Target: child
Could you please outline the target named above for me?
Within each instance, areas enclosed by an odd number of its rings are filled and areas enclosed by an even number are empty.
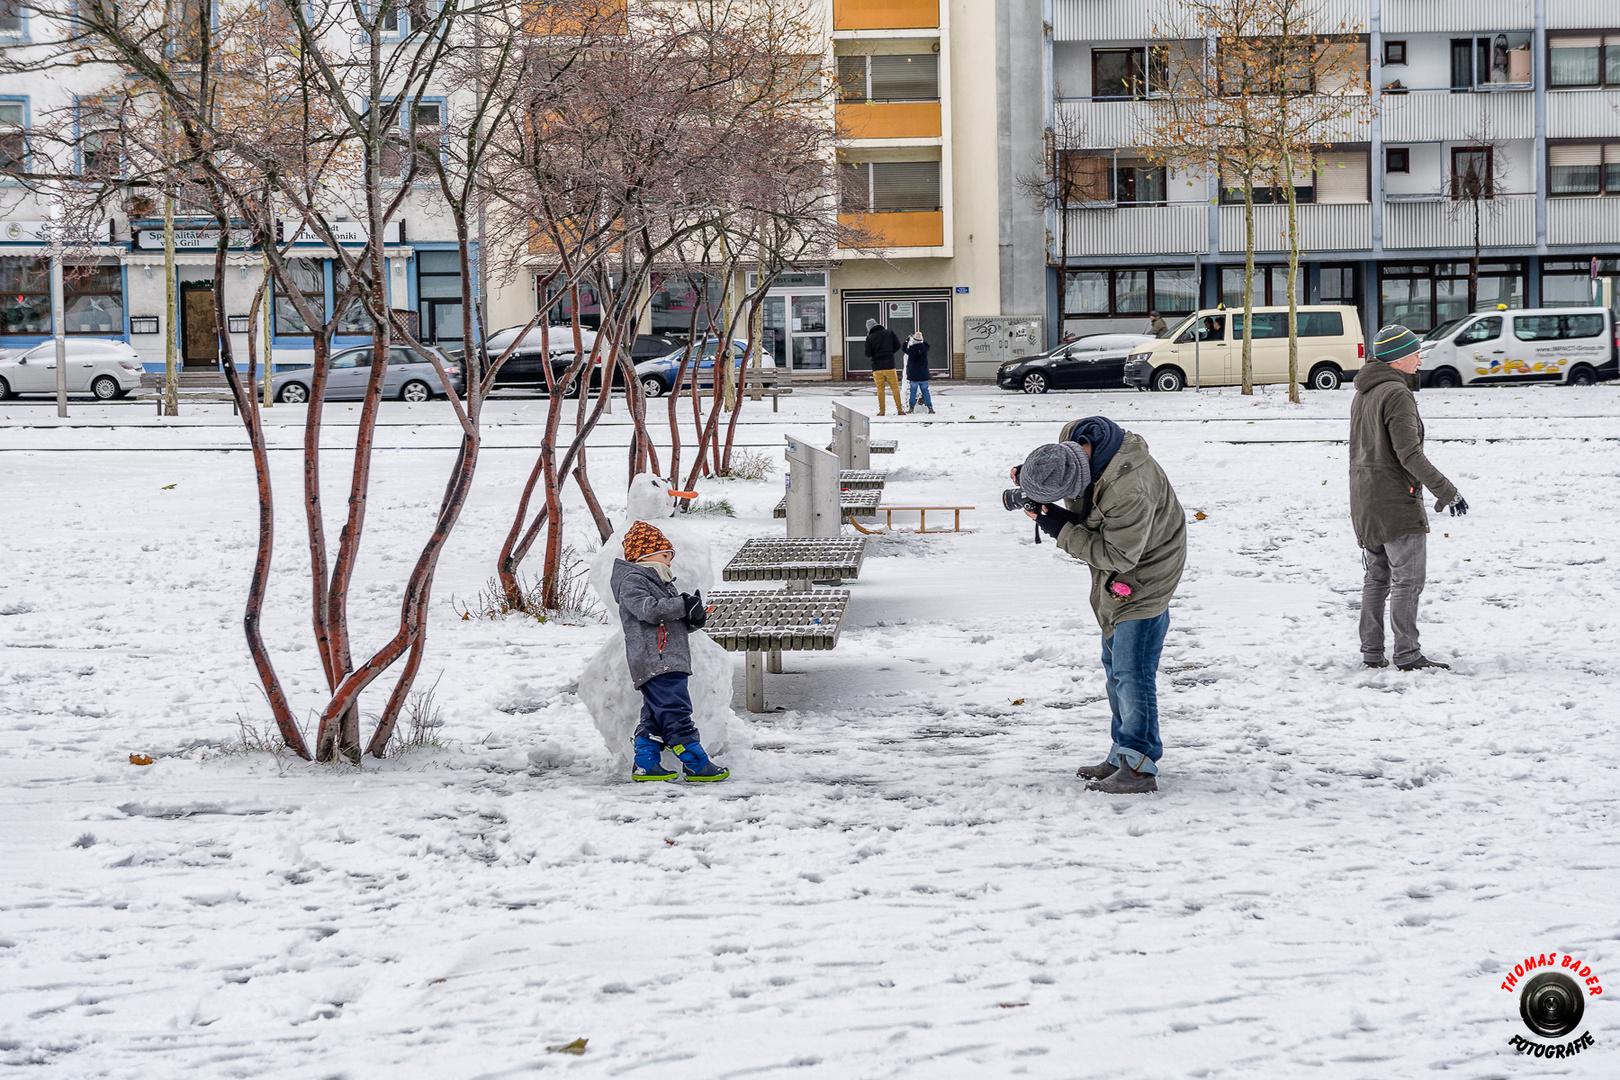
[[[711,761],[700,744],[687,684],[691,669],[688,635],[707,621],[701,594],[683,594],[674,585],[670,565],[675,553],[666,537],[646,521],[637,521],[623,539],[625,558],[614,562],[611,580],[612,592],[620,610],[631,677],[643,696],[641,719],[635,735],[635,762],[632,774],[634,781],[669,781],[677,775],[662,766],[662,752],[666,747],[681,760],[687,782],[716,782],[726,779],[730,772]]]
[[[920,332],[915,332],[907,341],[904,348],[906,359],[906,373],[910,386],[909,396],[911,412],[915,412],[920,392],[922,402],[930,414],[934,413],[929,388],[929,346]]]

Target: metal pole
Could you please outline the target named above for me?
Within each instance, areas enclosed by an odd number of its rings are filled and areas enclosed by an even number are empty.
[[[65,309],[61,242],[53,239],[50,259],[52,321],[55,346],[56,390],[59,417],[68,417],[66,364]]]
[[[164,256],[166,305],[165,326],[165,358],[164,415],[178,416],[177,326],[176,321],[177,306],[174,236],[174,200],[172,191],[165,191],[164,216]]]

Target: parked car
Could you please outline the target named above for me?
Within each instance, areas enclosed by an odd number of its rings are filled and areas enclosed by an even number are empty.
[[[1423,339],[1421,378],[1423,386],[1448,387],[1481,384],[1543,382],[1585,385],[1620,376],[1620,330],[1613,312],[1606,308],[1580,307],[1576,308],[1509,309],[1480,313],[1439,326]]]
[[[409,402],[425,402],[436,396],[445,396],[444,384],[432,362],[412,349],[393,345],[390,349],[388,369],[384,376],[382,393],[385,398],[396,398]],[[363,345],[338,351],[331,355],[324,400],[358,400],[364,397],[370,376],[373,346]],[[312,391],[314,367],[310,365],[281,371],[272,375],[272,393],[276,401],[290,403],[308,402]],[[441,353],[441,362],[452,372],[452,382],[457,393],[462,393],[464,386],[458,362]]]
[[[1004,365],[998,370],[997,384],[1003,389],[1032,394],[1041,394],[1053,389],[1120,389],[1124,384],[1124,368],[1128,355],[1133,348],[1155,339],[1151,334],[1093,334],[1062,344],[1043,354],[1019,358]]]
[[[666,355],[637,364],[635,370],[646,398],[657,398],[670,391],[677,376],[686,348],[682,345]],[[697,362],[697,376],[700,389],[713,389],[715,359],[719,350],[719,338],[707,338]],[[739,364],[747,364],[749,355],[747,340],[734,339],[732,343],[732,358]],[[682,382],[683,387],[689,386],[692,375],[691,361]]]
[[[69,337],[66,343],[68,393],[89,393],[99,400],[114,400],[139,387],[143,369],[137,352],[128,343],[114,339]],[[0,401],[15,395],[57,393],[56,342],[48,341],[27,349],[0,351]]]
[[[1244,315],[1241,309],[1212,309],[1191,314],[1167,334],[1133,350],[1125,366],[1125,382],[1143,390],[1176,391],[1195,381],[1202,386],[1241,385]],[[1359,370],[1366,352],[1358,311],[1352,306],[1314,305],[1297,307],[1298,370],[1303,386],[1323,390],[1336,389]],[[1255,307],[1251,337],[1253,384],[1287,383],[1288,379],[1288,309],[1284,307]]]
[[[544,387],[547,383],[541,355],[542,347],[540,329],[535,327],[526,332],[496,374],[495,387]],[[546,333],[545,351],[549,351],[553,382],[559,379],[573,361],[575,343],[571,328],[551,326]],[[638,335],[632,345],[631,358],[632,364],[663,355],[682,346],[682,340],[662,335]],[[491,335],[484,345],[485,357],[498,358],[517,337],[523,327],[511,327]],[[581,329],[581,344],[588,350],[595,345],[597,335],[593,330]],[[600,385],[600,368],[592,375],[592,387]],[[622,373],[615,372],[614,385],[622,387],[624,380]]]

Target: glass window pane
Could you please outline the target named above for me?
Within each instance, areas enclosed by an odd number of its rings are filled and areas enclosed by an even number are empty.
[[[460,274],[459,252],[454,251],[425,251],[419,250],[416,254],[419,272],[424,274],[437,273]]]
[[[786,299],[782,297],[768,297],[763,301],[761,318],[764,349],[774,357],[777,366],[786,366],[788,337],[787,330]]]
[[[419,296],[424,298],[443,297],[460,297],[462,280],[459,274],[455,275],[425,275],[420,277],[418,284]]]
[[[1064,307],[1066,314],[1109,314],[1108,271],[1082,271],[1068,273],[1065,291]]]
[[[867,100],[866,76],[867,68],[867,56],[838,56],[838,77],[839,99],[844,102],[863,102]]]
[[[1586,194],[1598,194],[1601,167],[1597,165],[1579,165],[1577,166],[1553,166],[1549,168],[1549,193],[1553,195]]]
[[[654,273],[652,277],[651,332],[655,334],[667,334],[684,340],[691,330],[693,317],[696,316],[696,333],[700,336],[708,332],[710,321],[718,322],[723,292],[715,279],[694,279],[684,275]]]
[[[121,298],[114,296],[81,296],[65,298],[66,333],[123,333],[123,307]]]
[[[1606,194],[1620,194],[1620,163],[1605,163],[1604,168],[1604,186]],[[1616,47],[1616,52],[1620,54],[1620,47]]]
[[[1520,316],[1513,319],[1514,336],[1523,341],[1556,340],[1560,335],[1560,318],[1556,316]]]
[[[1550,49],[1550,78],[1552,86],[1575,86],[1594,85],[1599,81],[1600,59],[1600,49],[1595,47],[1589,48],[1561,48],[1556,46]]]
[[[1299,337],[1313,337],[1342,336],[1344,332],[1343,319],[1341,312],[1302,312],[1298,314]]]
[[[1153,307],[1162,314],[1188,312],[1195,310],[1197,298],[1197,273],[1195,267],[1157,269],[1153,273]]]
[[[1479,277],[1475,310],[1495,308],[1500,303],[1510,308],[1521,308],[1525,307],[1524,292],[1524,277],[1522,273],[1504,275],[1483,275]]]
[[[0,101],[0,125],[19,127],[23,126],[25,118],[25,107],[23,102],[17,101]]]
[[[793,366],[794,370],[823,371],[828,367],[826,339],[825,335],[806,335],[793,337]]]
[[[1127,97],[1134,93],[1133,80],[1136,50],[1094,50],[1092,54],[1094,73],[1094,96],[1099,97]]]
[[[1402,278],[1383,278],[1380,283],[1382,319],[1385,323],[1402,325],[1419,333],[1427,332],[1433,324],[1433,308],[1430,292],[1430,282],[1424,279]]]
[[[1131,313],[1146,312],[1148,309],[1147,270],[1121,270],[1115,272],[1116,313]]]
[[[1440,279],[1435,282],[1435,319],[1442,322],[1465,317],[1472,309],[1468,302],[1468,282],[1466,278],[1458,279]],[[1485,286],[1485,279],[1480,279],[1481,292]]]
[[[1605,82],[1611,86],[1620,86],[1620,44],[1612,44],[1605,47],[1606,62],[1605,67]]]
[[[1544,274],[1542,280],[1542,303],[1550,306],[1577,305],[1589,303],[1591,298],[1591,290],[1589,273],[1579,274]]]
[[[797,332],[824,332],[826,328],[826,298],[822,296],[802,296],[793,298],[792,331]]]

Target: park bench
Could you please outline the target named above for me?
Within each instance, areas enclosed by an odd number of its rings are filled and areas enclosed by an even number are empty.
[[[204,371],[177,372],[177,384],[180,400],[187,403],[203,401],[229,401],[233,407],[233,415],[237,412],[236,402],[223,373],[217,370]],[[147,372],[141,376],[141,388],[155,390],[157,414],[162,415],[166,380],[165,372]]]
[[[749,366],[744,373],[743,389],[750,399],[756,401],[760,400],[762,395],[771,396],[773,413],[778,412],[779,396],[793,394],[793,387],[782,385],[779,369],[773,368],[765,369]]]
[[[878,512],[882,494],[881,489],[865,489],[861,490],[841,489],[839,495],[839,517],[844,518],[875,518]],[[787,500],[785,496],[775,507],[773,517],[781,519],[787,518]]]
[[[705,632],[727,652],[745,652],[745,694],[748,710],[756,713],[765,711],[764,676],[768,657],[771,672],[780,673],[782,651],[829,651],[836,646],[851,594],[846,589],[818,589],[807,592],[782,590],[747,590],[714,592],[708,599],[709,609]]]

